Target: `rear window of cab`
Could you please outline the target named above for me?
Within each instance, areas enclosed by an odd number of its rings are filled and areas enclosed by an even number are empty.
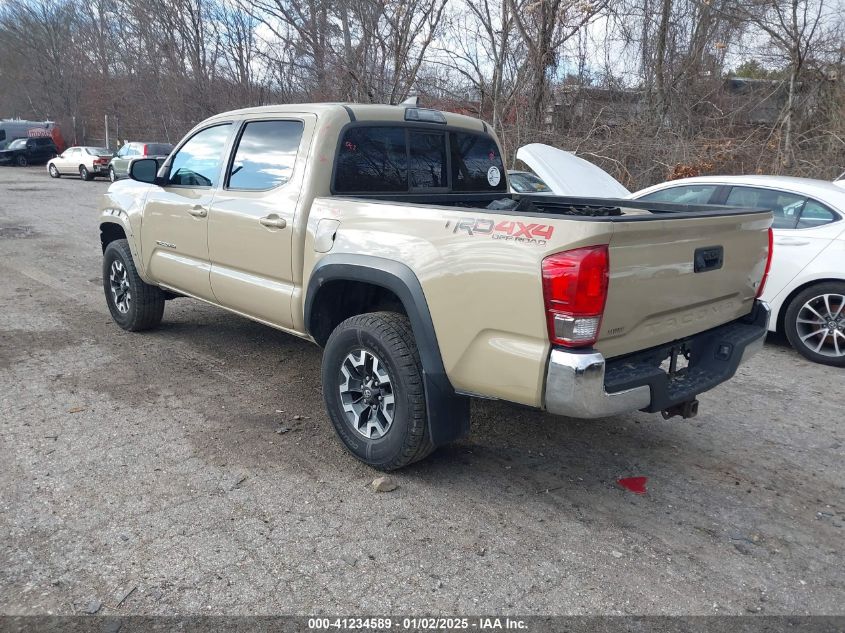
[[[367,125],[348,127],[342,136],[335,165],[333,192],[340,194],[385,194],[435,192],[478,193],[503,192],[507,190],[503,162],[496,142],[488,134],[449,130],[437,128],[395,125]]]

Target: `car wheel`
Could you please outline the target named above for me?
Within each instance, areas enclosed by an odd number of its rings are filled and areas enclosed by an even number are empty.
[[[790,344],[805,357],[815,362],[834,366],[845,367],[845,282],[825,282],[810,287],[796,295],[788,305],[784,319],[784,329]]]
[[[138,274],[127,240],[121,239],[110,242],[104,251],[103,268],[103,284],[108,306],[113,319],[122,329],[130,331],[139,331],[154,328],[161,322],[164,310],[165,300],[164,292],[160,288],[145,283]]]
[[[393,312],[376,312],[351,317],[340,324],[331,334],[325,348],[322,364],[323,395],[329,416],[336,432],[347,449],[361,461],[381,470],[394,470],[424,458],[433,450],[429,431],[421,365],[418,349],[407,317]]]
[[[80,178],[85,181],[89,181],[93,180],[93,176],[83,164],[79,169]]]
[[[111,167],[109,167],[108,175],[110,182],[115,182],[117,179],[114,169]]]
[[[52,178],[60,178],[60,174],[57,168],[53,163],[49,168],[49,173]]]
[[[21,167],[26,167],[28,164],[28,159],[23,155],[18,155],[16,158],[16,164]]]

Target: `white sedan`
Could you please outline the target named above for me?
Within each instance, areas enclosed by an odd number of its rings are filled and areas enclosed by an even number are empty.
[[[632,199],[673,203],[712,204],[772,209],[774,216],[773,230],[774,248],[771,268],[762,297],[772,307],[770,330],[784,331],[793,348],[812,361],[841,367],[845,366],[845,220],[845,187],[826,181],[780,176],[705,176],[665,182],[631,194]]]
[[[81,146],[75,146],[67,149],[61,154],[47,162],[47,168],[51,177],[56,178],[70,174],[78,174],[82,180],[90,181],[97,177],[108,177],[108,167],[114,155],[110,149],[97,147]]]

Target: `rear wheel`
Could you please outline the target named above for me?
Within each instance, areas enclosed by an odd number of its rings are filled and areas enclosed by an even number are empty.
[[[80,178],[85,181],[89,181],[93,180],[93,176],[83,164],[79,169]]]
[[[330,336],[324,352],[322,366],[323,396],[331,420],[336,432],[348,450],[360,460],[378,469],[389,470],[397,469],[424,458],[434,450],[430,439],[420,357],[408,318],[394,312],[376,312],[351,317],[339,325]]]
[[[49,173],[52,178],[59,178],[60,174],[55,164],[51,164],[49,168]]]
[[[16,158],[16,164],[21,167],[26,167],[28,164],[28,159],[23,155],[18,155]]]
[[[787,308],[784,319],[784,329],[790,344],[801,354],[814,362],[841,367],[845,366],[845,282],[825,282],[808,288],[794,297]]]
[[[109,243],[104,253],[103,266],[103,285],[109,310],[115,322],[122,328],[129,331],[139,331],[154,328],[161,322],[165,303],[165,296],[160,288],[145,283],[138,274],[127,240],[121,239]]]

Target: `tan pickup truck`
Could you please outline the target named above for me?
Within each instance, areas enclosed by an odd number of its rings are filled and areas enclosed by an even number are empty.
[[[479,119],[410,106],[315,104],[254,108],[219,114],[194,127],[159,168],[155,160],[135,159],[130,167],[131,179],[113,184],[103,199],[100,218],[104,291],[113,319],[124,329],[138,332],[160,324],[167,299],[193,297],[322,345],[322,387],[328,414],[341,440],[356,457],[379,469],[395,469],[425,457],[437,446],[468,433],[470,396],[512,401],[569,417],[604,417],[638,410],[690,417],[697,412],[697,395],[732,377],[741,361],[763,345],[769,310],[758,300],[769,264],[771,214],[764,210],[509,194],[504,161],[494,131]]]

